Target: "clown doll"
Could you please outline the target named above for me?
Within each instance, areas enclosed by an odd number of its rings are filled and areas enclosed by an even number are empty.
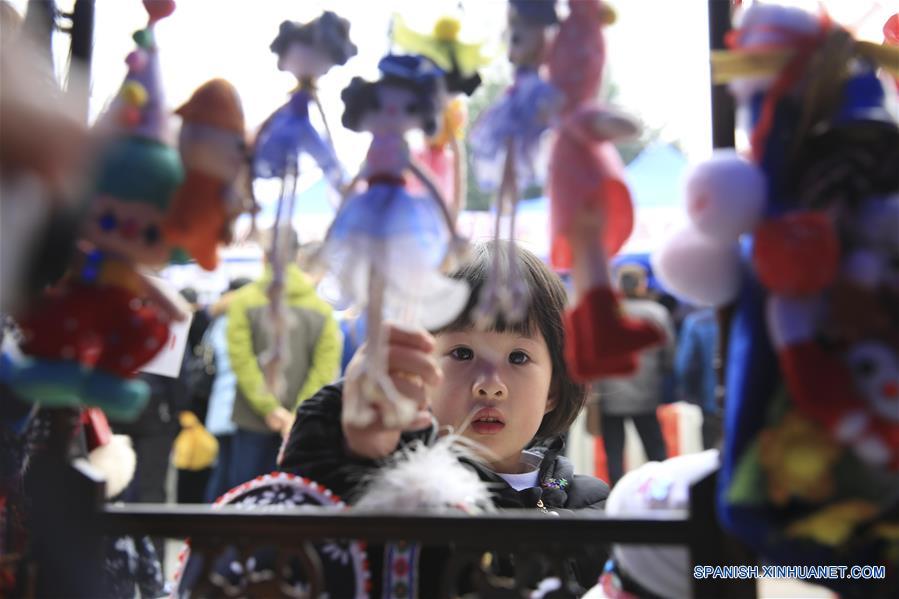
[[[149,395],[146,385],[132,376],[161,350],[169,337],[168,322],[186,319],[186,310],[142,272],[144,267],[164,266],[171,252],[162,235],[162,225],[173,193],[183,181],[183,168],[176,151],[161,142],[163,119],[157,50],[154,39],[154,24],[173,10],[173,3],[149,1],[144,2],[150,16],[149,25],[133,35],[139,47],[128,56],[129,73],[106,121],[115,126],[113,137],[102,150],[94,171],[80,254],[60,284],[50,289],[19,318],[24,338],[21,348],[26,357],[6,370],[6,381],[22,398],[51,406],[99,405],[113,420],[137,417]]]
[[[501,238],[501,216],[510,215],[508,239],[514,240],[516,206],[521,193],[528,187],[542,183],[544,174],[541,159],[544,137],[560,105],[561,95],[557,89],[542,79],[539,72],[549,43],[549,31],[558,22],[553,0],[511,0],[508,14],[509,60],[515,68],[514,81],[503,96],[483,113],[471,129],[470,140],[473,151],[472,158],[477,181],[483,191],[498,193],[494,236],[497,241]],[[510,323],[520,320],[526,312],[528,304],[527,289],[516,272],[514,256],[507,265],[501,264],[498,251],[497,260],[479,299],[476,322],[482,323],[493,322],[498,314],[503,314]]]
[[[366,306],[368,342],[371,349],[366,376],[369,383],[366,400],[382,404],[381,416],[387,426],[401,426],[408,423],[416,411],[415,404],[399,395],[387,375],[381,337],[381,324],[386,317],[432,329],[450,322],[464,307],[468,297],[468,286],[443,276],[440,271],[446,260],[464,251],[466,244],[455,232],[453,221],[439,192],[423,172],[410,158],[404,134],[413,129],[434,133],[443,98],[443,72],[425,57],[389,55],[380,61],[381,80],[371,83],[356,77],[341,94],[346,107],[342,121],[348,129],[371,132],[373,137],[360,177],[368,182],[368,189],[344,200],[327,235],[321,254],[342,293],[344,301]],[[362,427],[375,417],[375,410],[369,405],[349,406],[347,411]],[[405,189],[405,171],[418,178],[429,192],[427,196],[414,196]],[[419,306],[428,306],[419,313]]]
[[[813,14],[797,9],[759,3],[751,5],[727,39],[731,50],[713,53],[714,82],[730,84],[739,109],[749,118],[749,157],[722,152],[695,169],[687,183],[687,203],[691,224],[663,248],[656,261],[660,278],[670,290],[732,311],[725,330],[726,404],[724,446],[719,491],[722,524],[771,563],[832,565],[881,564],[897,568],[896,504],[899,463],[899,287],[895,271],[899,217],[899,127],[886,109],[884,89],[875,72],[878,65],[895,72],[899,54],[886,46],[857,41],[825,13]],[[842,594],[877,596],[874,581],[825,581]],[[700,278],[696,265],[706,265]]]

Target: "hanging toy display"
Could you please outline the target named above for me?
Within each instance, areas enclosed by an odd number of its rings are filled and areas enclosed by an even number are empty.
[[[342,94],[345,105],[343,124],[351,130],[369,132],[374,135],[359,178],[368,181],[368,190],[345,198],[327,234],[321,254],[346,302],[366,306],[368,354],[365,376],[368,384],[365,401],[383,404],[381,413],[386,427],[407,425],[417,411],[415,403],[401,397],[386,373],[386,340],[380,339],[381,325],[385,318],[433,329],[451,322],[465,306],[470,292],[466,284],[441,275],[441,267],[466,250],[467,244],[455,232],[453,221],[437,188],[410,158],[404,134],[414,129],[434,133],[444,96],[442,71],[425,57],[389,55],[380,61],[381,79],[371,83],[355,77]],[[345,408],[361,427],[369,423],[376,413],[370,404]],[[426,196],[414,196],[405,189],[405,171],[409,171],[429,190]]]
[[[574,307],[566,315],[566,361],[572,376],[581,381],[589,381],[605,376],[626,374],[635,371],[637,352],[662,341],[665,333],[648,323],[627,318],[623,315],[616,292],[612,288],[608,265],[609,257],[619,250],[629,236],[633,226],[633,208],[629,191],[624,180],[623,163],[611,141],[635,135],[639,126],[629,117],[597,103],[606,56],[602,27],[612,21],[613,13],[600,0],[572,0],[569,4],[570,14],[561,25],[549,55],[550,80],[565,96],[550,157],[549,195],[551,200],[551,260],[555,268],[571,270],[575,290]]]
[[[113,137],[102,149],[94,171],[82,241],[84,249],[60,284],[48,290],[18,318],[24,335],[23,359],[7,368],[3,378],[22,398],[48,406],[99,405],[112,419],[128,419],[137,416],[148,398],[148,386],[132,376],[161,350],[169,336],[168,322],[187,318],[177,298],[171,297],[142,272],[142,268],[165,265],[171,251],[162,234],[162,224],[173,193],[183,181],[183,168],[176,151],[161,141],[164,118],[154,24],[173,10],[173,3],[146,0],[144,4],[150,16],[148,27],[133,34],[138,48],[128,56],[128,75],[106,121],[114,125]]]
[[[723,151],[693,171],[687,185],[687,205],[691,223],[654,257],[658,277],[667,288],[698,303],[732,307],[733,315],[725,331],[726,414],[722,470],[719,477],[722,524],[773,563],[796,565],[886,565],[888,580],[899,566],[898,505],[899,489],[899,278],[895,269],[899,251],[899,127],[885,108],[884,89],[875,72],[879,65],[896,75],[899,53],[886,46],[857,41],[825,15],[773,5],[752,4],[728,39],[732,50],[713,54],[713,77],[716,83],[730,83],[740,109],[750,117],[750,160]],[[844,594],[881,596],[875,580],[820,580]]]
[[[526,188],[543,183],[545,167],[541,158],[544,153],[546,136],[561,103],[561,95],[557,89],[542,79],[539,72],[545,58],[550,29],[558,23],[553,0],[510,0],[508,19],[509,60],[515,68],[513,83],[496,103],[488,108],[472,126],[469,137],[476,180],[483,191],[497,194],[494,239],[500,242],[503,217],[509,216],[509,241],[514,240],[516,208],[520,196]],[[489,277],[481,292],[474,316],[476,324],[488,326],[501,314],[507,322],[517,322],[526,315],[529,300],[527,287],[518,273],[512,244],[512,251],[508,264],[501,264],[502,252],[498,252]]]
[[[179,150],[186,169],[186,179],[174,196],[163,227],[164,236],[172,246],[183,248],[203,269],[214,270],[218,264],[217,246],[231,241],[231,228],[236,217],[252,208],[247,201],[249,194],[239,185],[246,182],[246,156],[244,117],[240,99],[235,88],[224,79],[214,79],[201,85],[185,104],[175,111],[183,119],[179,137]]]
[[[425,147],[414,154],[414,158],[428,169],[438,187],[449,202],[450,213],[455,219],[464,208],[466,196],[466,156],[464,146],[460,141],[464,133],[467,114],[465,97],[472,95],[482,82],[477,70],[489,63],[490,58],[483,53],[483,44],[462,42],[459,38],[461,24],[457,18],[445,16],[437,20],[430,35],[417,32],[407,26],[403,18],[396,14],[393,18],[392,35],[394,43],[405,51],[422,55],[428,58],[444,71],[447,91],[451,96],[443,111],[440,125],[434,134],[427,136]],[[410,190],[416,193],[422,191],[410,184]]]
[[[344,183],[344,173],[336,157],[327,123],[316,93],[317,80],[335,66],[344,64],[358,52],[349,37],[350,22],[326,10],[321,16],[305,24],[288,21],[282,22],[277,36],[269,47],[278,57],[278,69],[296,76],[297,87],[286,104],[275,111],[262,125],[257,135],[254,149],[253,174],[255,178],[284,178],[290,164],[294,170],[301,154],[306,153],[314,159],[328,180],[337,189]],[[320,114],[328,135],[323,138],[310,122],[310,104],[315,104]]]

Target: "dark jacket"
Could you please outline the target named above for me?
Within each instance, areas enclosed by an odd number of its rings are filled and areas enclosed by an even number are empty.
[[[285,446],[281,469],[310,479],[326,487],[352,505],[362,490],[359,482],[380,465],[377,461],[354,457],[347,452],[341,426],[342,382],[325,387],[299,406],[295,423]],[[494,491],[494,504],[500,508],[537,508],[539,500],[551,511],[583,509],[602,510],[610,489],[605,483],[591,476],[575,475],[570,461],[561,454],[564,445],[557,438],[547,445],[530,448],[544,455],[538,476],[542,486],[516,491],[499,476],[481,464],[465,461]],[[587,588],[595,584],[605,559],[606,555],[591,555],[571,566],[581,585]],[[439,580],[446,551],[429,551],[422,555],[420,580],[422,585]],[[374,586],[372,597],[379,596],[381,556],[370,548],[369,553]],[[401,444],[430,437],[431,430],[402,434]],[[422,586],[419,596],[429,597],[428,589]],[[555,483],[563,479],[569,483],[562,488]]]

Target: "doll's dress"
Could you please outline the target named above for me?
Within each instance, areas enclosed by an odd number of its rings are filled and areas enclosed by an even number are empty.
[[[337,302],[364,305],[368,302],[370,269],[375,268],[385,281],[384,312],[387,318],[413,322],[429,329],[450,322],[467,305],[468,285],[441,275],[440,268],[447,254],[451,238],[442,211],[434,199],[410,194],[406,188],[402,173],[408,163],[408,148],[402,136],[394,134],[375,134],[366,161],[368,189],[347,199],[338,212],[325,240],[322,254],[339,291]],[[408,314],[416,306],[419,314]]]
[[[25,356],[24,360],[9,367],[4,377],[13,389],[24,398],[51,406],[70,406],[82,403],[100,406],[112,419],[129,419],[137,415],[147,399],[148,390],[143,382],[133,379],[134,374],[161,350],[169,336],[168,325],[154,307],[145,304],[138,294],[138,275],[130,264],[112,256],[94,252],[58,285],[47,291],[19,321],[24,337],[21,348]]]
[[[473,125],[470,134],[470,143],[475,174],[479,187],[486,192],[492,192],[498,189],[503,178],[508,142],[512,141],[515,158],[514,164],[518,189],[523,190],[535,184],[542,184],[546,170],[546,146],[543,142],[553,116],[561,105],[562,95],[554,86],[541,79],[535,69],[522,67],[516,71],[514,81],[502,98],[486,110]]]
[[[305,152],[314,159],[332,185],[337,186],[342,182],[343,172],[332,147],[318,132],[312,125],[309,116],[309,104],[313,97],[308,91],[301,89],[293,93],[289,101],[275,112],[263,126],[258,136],[254,152],[253,165],[253,176],[259,178],[282,178],[285,174],[285,169],[289,157],[296,157]]]

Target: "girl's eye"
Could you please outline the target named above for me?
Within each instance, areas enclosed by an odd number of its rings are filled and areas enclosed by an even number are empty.
[[[417,104],[413,103],[411,103],[406,105],[405,110],[407,114],[415,114],[418,112],[418,108]]]
[[[511,364],[520,365],[526,364],[530,359],[528,355],[521,351],[513,351],[509,356],[509,361]]]
[[[452,350],[449,355],[455,360],[464,361],[472,360],[474,356],[473,352],[470,348],[464,347],[459,347]]]

